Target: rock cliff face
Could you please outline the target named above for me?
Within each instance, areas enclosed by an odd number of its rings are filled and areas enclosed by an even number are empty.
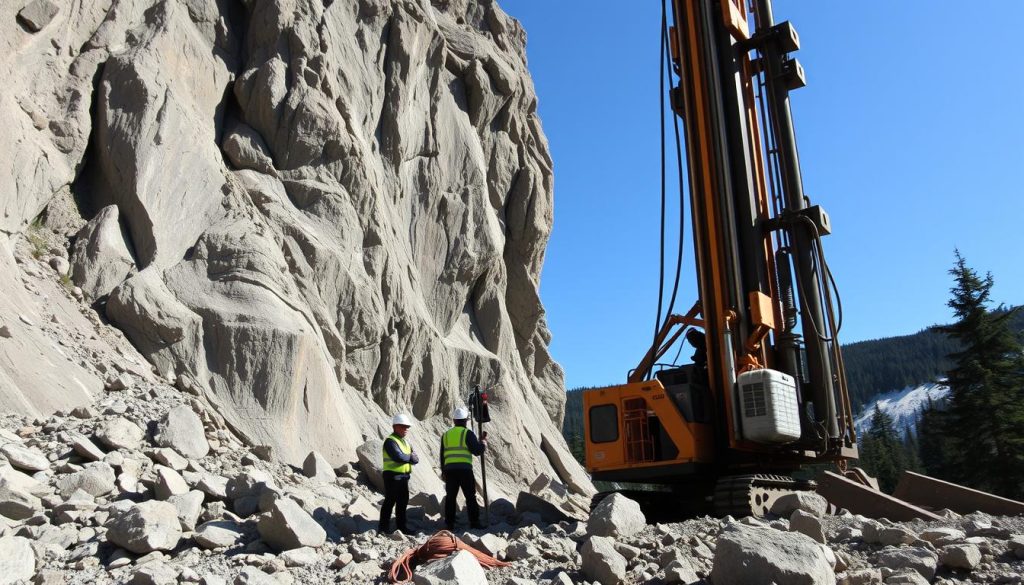
[[[284,460],[297,465],[314,449],[336,464],[355,460],[357,446],[386,432],[391,414],[405,410],[421,421],[410,437],[435,466],[436,438],[475,383],[491,389],[491,461],[500,485],[554,472],[582,495],[593,488],[567,451],[558,429],[564,406],[562,371],[547,352],[550,337],[537,291],[552,219],[552,166],[526,64],[524,30],[490,0],[0,0],[0,113],[6,135],[0,142],[0,230],[7,274],[16,271],[9,249],[43,220],[43,226],[72,237],[70,275],[92,303],[150,360],[158,374],[203,397],[250,443],[269,445]],[[24,382],[4,388],[15,410],[51,410],[76,398],[54,399],[61,382],[37,392]],[[9,360],[7,378],[19,379],[17,360]],[[84,397],[97,391],[93,381],[76,390]]]

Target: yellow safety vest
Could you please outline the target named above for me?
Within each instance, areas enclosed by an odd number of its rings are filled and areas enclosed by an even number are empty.
[[[382,444],[383,466],[383,471],[388,472],[393,472],[401,474],[411,473],[412,467],[411,462],[405,462],[393,460]],[[404,454],[408,455],[412,452],[411,448],[404,439],[395,434],[391,434],[388,438],[394,440]],[[387,438],[384,443],[386,446]]]
[[[468,428],[456,426],[446,431],[442,437],[442,468],[452,464],[458,464],[463,463],[472,465],[472,455],[467,445],[467,440]]]

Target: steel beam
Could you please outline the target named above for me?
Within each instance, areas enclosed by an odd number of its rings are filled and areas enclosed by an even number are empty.
[[[982,512],[995,515],[1024,515],[1024,503],[908,471],[904,471],[893,496],[920,506],[938,510],[945,508],[961,514],[967,514],[973,512]]]
[[[817,493],[834,505],[871,518],[884,518],[894,521],[907,521],[919,518],[937,520],[941,518],[933,513],[842,476],[825,470],[817,479]]]

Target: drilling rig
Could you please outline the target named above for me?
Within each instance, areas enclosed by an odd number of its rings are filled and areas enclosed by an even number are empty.
[[[698,513],[764,515],[781,494],[815,488],[814,481],[793,478],[793,471],[809,464],[830,463],[845,469],[846,462],[857,457],[856,437],[838,335],[842,311],[821,242],[832,230],[828,213],[812,204],[804,192],[789,93],[805,85],[804,69],[793,55],[800,47],[799,37],[790,22],[775,22],[770,0],[671,0],[671,12],[663,1],[661,29],[667,100],[683,129],[686,175],[679,188],[687,197],[698,287],[696,302],[686,314],[662,313],[651,347],[622,385],[583,392],[586,465],[595,480],[662,485],[665,491],[632,493],[642,501],[656,497]],[[684,339],[693,347],[693,363],[662,365],[659,360]]]

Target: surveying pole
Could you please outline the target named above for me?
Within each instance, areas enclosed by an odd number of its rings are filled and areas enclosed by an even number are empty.
[[[477,435],[480,441],[484,441],[486,436],[483,430],[483,424],[490,421],[487,403],[487,392],[481,393],[480,386],[476,384],[468,402],[469,402],[472,414],[477,424]],[[481,464],[482,482],[484,502],[484,521],[485,525],[489,526],[489,500],[487,488],[486,471],[486,449],[481,456]]]

